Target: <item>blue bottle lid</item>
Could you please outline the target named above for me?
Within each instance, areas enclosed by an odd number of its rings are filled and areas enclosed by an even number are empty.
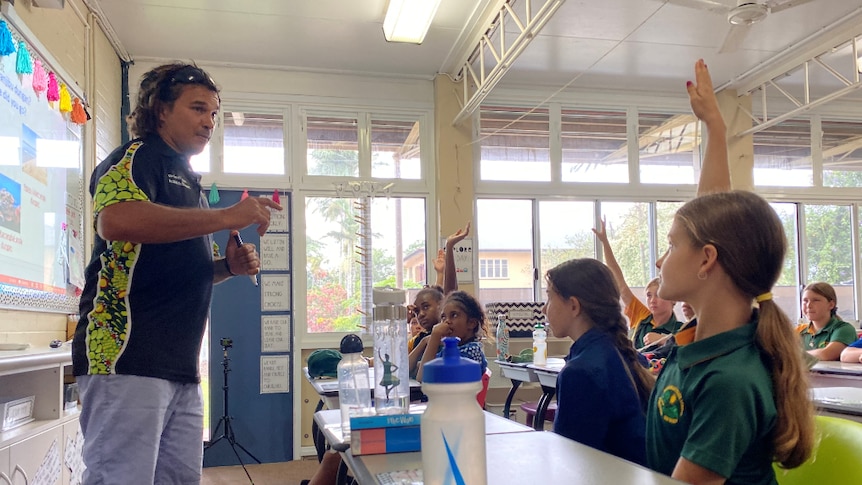
[[[473,360],[461,357],[458,345],[459,337],[447,337],[443,339],[443,355],[430,361],[423,365],[423,382],[428,383],[460,383],[481,381],[482,373],[480,364]]]

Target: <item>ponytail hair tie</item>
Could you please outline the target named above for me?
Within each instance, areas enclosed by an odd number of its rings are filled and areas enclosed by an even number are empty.
[[[757,303],[761,303],[765,301],[772,300],[773,296],[771,292],[766,292],[756,297],[755,300]]]

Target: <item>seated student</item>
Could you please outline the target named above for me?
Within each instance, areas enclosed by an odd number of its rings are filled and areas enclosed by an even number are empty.
[[[839,361],[842,351],[857,340],[856,330],[853,325],[840,319],[837,315],[837,299],[834,287],[824,282],[818,282],[807,285],[803,291],[802,304],[803,314],[807,317],[810,323],[797,325],[796,329],[800,336],[803,349],[813,356],[822,361]]]
[[[547,300],[543,309],[554,335],[558,337],[569,337],[574,340],[563,368],[558,375],[556,387],[557,407],[553,428],[556,433],[600,450],[645,466],[645,407],[655,381],[639,360],[639,356],[628,337],[627,324],[620,310],[619,295],[612,273],[605,265],[594,259],[585,258],[569,260],[549,270],[546,275],[547,287]]]
[[[652,361],[656,359],[665,359],[672,348],[678,345],[685,345],[693,341],[696,333],[697,320],[694,310],[687,302],[683,302],[681,306],[685,320],[679,329],[675,334],[669,334],[655,343],[648,346],[641,351]]]
[[[698,313],[694,342],[673,348],[658,378],[647,409],[647,459],[648,467],[689,484],[727,483],[776,484],[773,461],[788,469],[799,466],[809,457],[815,441],[813,407],[808,395],[807,372],[789,319],[772,299],[772,289],[781,272],[787,246],[782,223],[767,201],[752,192],[730,191],[730,176],[727,158],[726,131],[706,65],[700,59],[695,66],[697,83],[687,83],[693,112],[705,124],[709,135],[696,198],[678,208],[668,234],[668,249],[657,263],[661,277],[659,292],[662,298],[689,302]],[[739,221],[755,221],[741,230]]]
[[[470,224],[468,223],[464,229],[460,229],[446,239],[446,251],[440,250],[434,264],[435,269],[438,275],[437,285],[425,288],[418,293],[413,304],[419,323],[422,327],[422,331],[408,342],[410,376],[415,377],[418,370],[418,363],[424,351],[424,347],[420,350],[416,350],[420,342],[430,335],[433,328],[440,320],[440,304],[444,296],[458,289],[454,260],[454,246],[469,234]]]
[[[862,363],[862,337],[860,339],[851,344],[841,352],[840,357],[840,362],[851,363]]]
[[[482,347],[481,339],[488,335],[488,325],[482,305],[471,295],[463,291],[455,291],[445,298],[440,322],[434,327],[430,336],[419,343],[415,350],[422,349],[422,357],[416,379],[422,381],[422,365],[442,355],[442,347],[441,342],[444,337],[452,336],[460,338],[459,347],[461,356],[479,362],[483,374],[488,366]]]
[[[670,334],[676,333],[681,324],[675,317],[673,309],[675,302],[666,300],[658,296],[659,278],[650,281],[645,288],[646,306],[636,297],[627,283],[621,268],[616,260],[607,235],[605,220],[602,220],[600,229],[592,229],[603,246],[605,262],[613,275],[625,309],[624,312],[634,332],[633,336],[634,348],[640,349]]]

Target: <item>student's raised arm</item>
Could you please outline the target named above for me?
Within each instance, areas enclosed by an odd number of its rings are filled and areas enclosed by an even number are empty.
[[[698,196],[714,192],[725,192],[731,190],[731,183],[728,159],[726,126],[719,109],[710,74],[707,66],[701,58],[695,63],[695,82],[687,81],[687,88],[692,109],[697,118],[704,123],[708,137],[697,191]]]
[[[635,297],[629,286],[626,282],[621,268],[616,260],[608,239],[606,229],[606,220],[603,218],[599,229],[592,229],[595,234],[603,246],[603,251],[605,263],[612,273],[617,287],[620,293],[624,306],[628,306]]]
[[[445,275],[443,284],[444,296],[458,289],[457,274],[454,259],[454,246],[468,236],[470,231],[470,223],[469,221],[463,229],[459,229],[453,234],[448,237],[446,242],[445,261]]]

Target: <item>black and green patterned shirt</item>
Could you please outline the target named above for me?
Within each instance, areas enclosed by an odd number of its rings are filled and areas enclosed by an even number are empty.
[[[198,357],[212,295],[214,245],[211,235],[167,244],[143,244],[132,241],[105,241],[96,234],[92,258],[86,269],[86,283],[80,301],[80,318],[73,343],[74,375],[124,374],[158,378],[187,383],[199,382]],[[117,149],[97,166],[91,178],[90,190],[94,203],[94,222],[102,209],[116,203],[143,201],[179,208],[208,208],[197,174],[192,171],[188,158],[175,152],[158,135],[142,140],[134,140]]]

